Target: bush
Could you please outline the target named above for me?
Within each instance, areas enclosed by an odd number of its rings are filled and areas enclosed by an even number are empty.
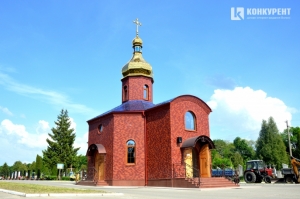
[[[70,181],[71,180],[70,177],[62,177],[62,180],[65,181]]]
[[[45,176],[45,178],[43,179],[48,180],[57,180],[57,176]]]

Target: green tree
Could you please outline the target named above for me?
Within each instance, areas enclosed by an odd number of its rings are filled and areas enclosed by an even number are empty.
[[[9,167],[6,162],[5,162],[2,167],[1,170],[1,176],[2,174],[5,178],[9,177],[10,173]]]
[[[78,155],[76,158],[76,162],[73,166],[75,167],[77,171],[82,170],[86,170],[87,166],[87,157],[82,155]]]
[[[232,162],[233,154],[235,153],[235,149],[233,144],[227,141],[221,140],[222,139],[217,139],[213,141],[215,145],[216,148],[212,150],[212,167],[215,168],[219,167],[220,168],[224,168],[231,167],[233,166]]]
[[[219,152],[217,152],[214,157],[212,162],[212,166],[213,168],[217,168],[218,167],[222,169],[226,168],[231,167],[233,166],[231,160],[228,158],[223,158],[217,153]]]
[[[257,141],[256,150],[257,157],[263,160],[266,164],[271,165],[275,165],[279,170],[282,166],[282,163],[288,163],[288,156],[286,152],[286,148],[282,139],[278,131],[277,125],[272,117],[270,117],[267,121],[263,120],[259,136]]]
[[[43,150],[43,154],[44,162],[47,164],[48,168],[54,168],[57,164],[58,163],[63,163],[66,172],[66,168],[70,167],[76,160],[77,152],[80,148],[74,148],[73,143],[74,145],[75,138],[76,136],[74,132],[74,129],[70,128],[71,124],[68,114],[67,110],[61,110],[61,112],[58,116],[56,121],[55,122],[55,128],[51,129],[52,133],[47,134],[49,135],[51,139],[47,139],[48,146],[46,150]]]
[[[292,155],[297,158],[300,159],[300,127],[291,127],[289,130],[290,135],[291,147],[292,151]],[[289,153],[288,139],[287,128],[281,135],[282,138],[286,147],[286,151]]]
[[[38,155],[36,157],[36,166],[35,170],[37,174],[37,179],[40,179],[41,175],[42,165],[43,167],[42,162],[43,164],[42,159],[42,157]]]
[[[239,152],[235,152],[232,158],[232,163],[234,168],[238,168],[238,165],[242,165],[243,166],[244,165],[244,161],[243,158]]]
[[[239,153],[244,161],[248,161],[249,160],[254,159],[255,155],[255,153],[254,149],[250,146],[249,147],[249,142],[247,142],[247,140],[239,138],[241,137],[236,137],[233,142],[233,143],[235,147],[235,151]]]
[[[213,141],[215,145],[216,149],[215,149],[221,157],[225,158],[229,158],[230,159],[233,155],[235,152],[235,148],[232,142],[231,144],[230,142],[219,139],[215,139],[217,140],[213,140]]]
[[[19,174],[23,176],[25,170],[26,172],[27,170],[26,164],[24,164],[20,161],[16,161],[13,165],[12,167],[12,171],[14,172],[16,171],[21,173]]]

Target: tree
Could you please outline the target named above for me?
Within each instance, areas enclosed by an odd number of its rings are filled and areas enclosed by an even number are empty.
[[[87,166],[87,157],[82,155],[78,155],[76,158],[76,161],[74,165],[73,164],[74,168],[76,168],[77,171],[82,170],[86,170]]]
[[[234,168],[238,168],[238,165],[242,165],[243,166],[244,165],[244,161],[243,158],[239,152],[235,152],[232,158],[232,163]]]
[[[235,151],[234,145],[231,143],[230,142],[219,139],[215,139],[217,140],[213,140],[213,141],[215,145],[216,149],[215,149],[221,157],[225,158],[229,158],[232,157]]]
[[[214,157],[212,162],[212,166],[213,168],[217,168],[218,167],[222,169],[230,167],[232,167],[232,163],[230,159],[228,158],[223,158],[217,153],[219,152],[217,152]]]
[[[288,163],[288,156],[286,152],[286,148],[282,139],[278,131],[277,125],[272,117],[270,117],[267,121],[263,120],[259,136],[257,141],[256,150],[257,157],[263,160],[266,164],[271,165],[269,164],[274,165],[278,168],[280,169],[282,167],[282,163]]]
[[[255,155],[255,153],[254,149],[250,146],[249,147],[249,142],[247,142],[247,140],[239,138],[241,137],[236,137],[233,142],[234,146],[235,146],[235,150],[239,153],[244,161],[248,161],[249,160],[254,159]]]
[[[36,165],[34,166],[36,166],[35,170],[37,173],[37,179],[40,179],[41,175],[42,165],[42,157],[38,155],[36,157]]]
[[[212,150],[212,164],[213,168],[219,167],[220,168],[232,167],[232,160],[234,152],[234,146],[232,143],[219,139],[213,141],[215,145],[216,148]]]
[[[291,145],[292,155],[297,158],[300,159],[300,127],[292,127],[289,129]],[[288,139],[287,128],[281,135],[282,138],[286,147],[286,150],[289,154],[289,148]]]
[[[1,176],[2,174],[5,178],[9,177],[10,173],[9,167],[6,162],[5,162],[2,167],[1,170]]]
[[[21,175],[23,175],[24,171],[28,171],[27,170],[26,164],[24,164],[20,161],[16,161],[13,165],[12,167],[12,171],[15,172],[20,172],[20,176]],[[17,174],[18,176],[19,174],[19,173]]]
[[[51,129],[52,133],[47,134],[49,135],[51,139],[47,139],[48,146],[46,150],[43,150],[43,154],[44,162],[47,164],[48,168],[54,168],[57,164],[58,163],[63,163],[64,165],[65,170],[66,172],[66,168],[70,167],[76,159],[78,148],[74,148],[73,143],[74,145],[75,138],[76,136],[74,132],[74,129],[70,128],[71,124],[68,114],[67,110],[62,109],[55,122],[56,127]]]

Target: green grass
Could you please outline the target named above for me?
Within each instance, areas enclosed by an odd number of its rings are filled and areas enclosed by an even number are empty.
[[[24,193],[29,194],[40,193],[38,194],[53,193],[107,193],[107,192],[100,190],[92,190],[82,189],[66,188],[50,186],[41,185],[31,184],[26,184],[10,182],[1,182],[0,180],[0,189],[3,189],[15,191]]]

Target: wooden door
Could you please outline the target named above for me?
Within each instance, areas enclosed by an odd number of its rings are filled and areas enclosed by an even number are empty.
[[[104,156],[105,155],[101,154],[99,160],[99,165],[98,170],[99,178],[97,179],[101,180],[104,180]]]
[[[202,146],[199,154],[200,166],[200,176],[203,177],[211,177],[210,166],[210,153],[209,149],[208,144],[206,144]]]
[[[105,168],[104,158],[104,154],[98,154],[97,152],[95,160],[95,168],[97,172],[98,181],[100,180],[104,180],[104,173],[105,169],[104,166]]]

